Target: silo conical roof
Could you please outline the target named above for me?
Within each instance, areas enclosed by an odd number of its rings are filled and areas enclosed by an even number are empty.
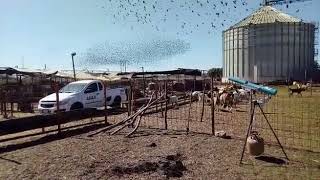
[[[302,20],[289,15],[278,10],[270,6],[263,6],[252,14],[230,28],[242,27],[242,26],[262,24],[280,22],[290,22],[288,23],[302,22]]]

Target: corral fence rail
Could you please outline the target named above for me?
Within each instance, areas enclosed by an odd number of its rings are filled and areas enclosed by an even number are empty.
[[[69,112],[71,113],[59,112],[59,115],[43,116],[31,114],[31,119],[24,116],[24,124],[19,118],[3,120],[0,121],[0,128],[2,135],[24,131],[38,128],[42,129],[46,127],[56,126],[60,129],[60,124],[63,124],[87,118],[92,118],[96,117],[105,124],[118,122],[134,113],[146,103],[153,91],[155,94],[155,98],[165,95],[165,98],[149,108],[142,116],[141,126],[148,128],[162,129],[209,134],[213,135],[218,131],[224,131],[232,137],[245,138],[247,128],[249,121],[249,117],[250,105],[248,100],[241,100],[230,110],[226,110],[222,107],[215,104],[215,97],[212,92],[216,89],[228,86],[228,84],[223,84],[214,78],[203,75],[168,74],[158,75],[143,75],[143,74],[122,82],[127,89],[128,99],[122,103],[122,107],[117,110],[105,108],[101,111]],[[270,101],[262,106],[271,124],[283,145],[289,148],[294,148],[317,152],[320,152],[320,114],[319,110],[320,104],[320,87],[315,84],[300,95],[295,95],[289,96],[288,87],[277,85],[278,94],[272,97]],[[258,131],[267,143],[276,144],[276,140],[263,118],[262,114],[257,110],[255,117],[255,122],[252,128]],[[1,115],[6,116],[16,111],[7,111],[15,108],[15,102],[2,91],[0,93]],[[107,87],[113,84],[106,84]],[[192,96],[195,94],[199,96]]]

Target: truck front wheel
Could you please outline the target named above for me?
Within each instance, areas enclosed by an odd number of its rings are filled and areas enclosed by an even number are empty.
[[[70,110],[76,110],[83,109],[83,107],[82,103],[78,102],[73,104],[72,103]]]

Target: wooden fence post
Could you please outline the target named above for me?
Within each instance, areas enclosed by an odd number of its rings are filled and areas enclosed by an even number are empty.
[[[190,100],[189,104],[190,102],[189,107],[188,115],[187,124],[187,135],[189,133],[190,129],[190,121],[191,115],[192,101],[192,94],[190,94]]]
[[[8,95],[7,91],[5,91],[4,98],[4,104],[3,102],[4,106],[4,113],[3,117],[6,118],[8,118],[7,111],[7,93]]]
[[[214,96],[214,92],[213,94],[214,85],[213,87],[214,79],[212,75],[211,80],[211,117],[212,131],[212,135],[215,135],[215,117],[214,115],[215,111]]]
[[[133,82],[131,84],[131,113],[135,113],[135,100],[134,96],[135,90],[134,92],[135,88],[134,90],[135,86],[134,88],[135,84],[135,82],[133,79]]]
[[[11,99],[10,106],[11,117],[13,117],[14,105],[11,98],[9,99]]]
[[[165,118],[164,116],[165,120],[164,118],[165,122],[165,128],[167,131],[168,126],[167,128],[167,112],[168,106],[167,108],[168,104],[168,99],[167,94],[168,96],[167,91],[167,80],[165,80],[165,97],[166,101],[165,102]]]
[[[131,114],[132,106],[131,107],[132,103],[132,88],[131,79],[129,82],[128,98],[128,105],[127,103],[128,107],[127,106],[128,109],[128,118]]]
[[[184,103],[186,103],[187,94],[186,91],[186,76],[184,73]]]
[[[0,112],[2,116],[3,112],[3,107],[4,109],[3,105],[3,101],[4,97],[1,87],[0,89]]]
[[[310,93],[312,97],[312,90],[313,82],[311,78],[311,85],[310,83],[311,88],[310,86]]]
[[[161,117],[164,117],[163,110],[163,103],[162,100],[160,104],[161,112]],[[162,88],[162,83],[160,80],[160,94],[161,92],[160,96],[161,96],[163,92],[161,91],[163,91]]]
[[[201,116],[200,121],[201,123],[203,121],[204,111],[205,106],[204,108],[205,102],[205,78],[203,75],[202,79],[203,83],[202,81],[202,90],[203,88],[202,96],[203,94],[202,101],[202,105]]]
[[[6,82],[7,86],[9,82],[9,78],[7,73],[6,75]]]
[[[193,91],[196,91],[196,75],[194,75],[193,86]]]
[[[55,87],[56,99],[56,105],[57,109],[56,112],[57,116],[58,130],[58,134],[62,133],[61,132],[61,128],[60,115],[59,99],[59,90],[58,83],[55,83]]]
[[[106,125],[108,125],[108,123],[107,118],[108,120],[107,115],[108,117],[107,110],[107,91],[106,93],[107,89],[107,85],[108,84],[104,83],[104,120]]]
[[[156,98],[157,100],[158,98],[158,89],[155,90]],[[156,112],[158,112],[158,103],[156,103],[156,107],[154,108],[156,108]]]

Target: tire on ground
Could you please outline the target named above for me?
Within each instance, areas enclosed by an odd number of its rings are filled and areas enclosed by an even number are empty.
[[[120,96],[116,96],[113,102],[112,106],[119,107],[120,107],[121,103],[121,97]]]

